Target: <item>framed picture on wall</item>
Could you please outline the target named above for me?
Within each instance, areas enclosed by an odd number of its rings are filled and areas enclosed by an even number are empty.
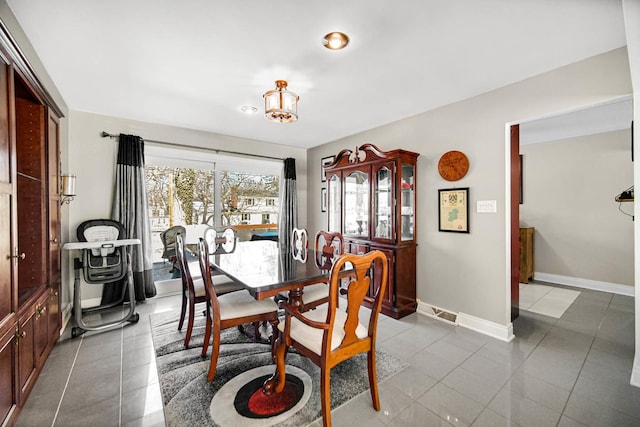
[[[469,203],[468,199],[469,193],[469,187],[465,188],[445,189],[438,190],[439,206],[439,231],[448,232],[469,233]]]
[[[326,182],[325,166],[333,162],[334,158],[334,156],[329,156],[321,159],[321,182]]]
[[[327,210],[327,190],[326,188],[322,188],[321,191],[321,212],[326,212]]]

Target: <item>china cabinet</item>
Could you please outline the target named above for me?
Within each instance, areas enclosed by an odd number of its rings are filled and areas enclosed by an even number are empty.
[[[416,311],[416,297],[416,166],[418,153],[402,150],[382,151],[369,142],[352,150],[346,149],[337,154],[333,162],[325,166],[328,198],[328,230],[343,233],[346,253],[364,253],[374,250],[381,250],[387,257],[389,265],[389,275],[387,288],[383,301],[382,312],[396,319]],[[367,298],[365,302],[370,306],[373,298]]]
[[[61,324],[60,301],[61,272],[60,251],[59,138],[58,120],[62,113],[42,86],[11,36],[0,22],[0,425],[13,425],[60,333]]]

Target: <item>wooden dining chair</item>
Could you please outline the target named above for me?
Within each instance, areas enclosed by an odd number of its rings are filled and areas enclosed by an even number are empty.
[[[271,338],[273,347],[273,341],[278,322],[278,306],[273,299],[256,300],[246,289],[222,295],[216,295],[214,281],[217,276],[212,276],[207,242],[201,237],[198,244],[198,256],[201,273],[203,278],[206,295],[207,308],[206,313],[206,326],[202,353],[202,357],[206,355],[210,339],[213,337],[212,344],[211,360],[207,380],[212,381],[215,375],[220,347],[220,338],[221,330],[249,323],[269,322],[272,326],[273,333]]]
[[[292,230],[291,253],[294,259],[304,262],[306,262],[307,253],[308,247],[308,232],[306,228],[293,228]]]
[[[316,265],[323,270],[329,270],[337,258],[344,253],[344,243],[343,236],[337,232],[333,232],[319,231],[315,237],[315,243]],[[302,296],[303,304],[301,312],[313,309],[322,304],[328,302],[329,296],[329,288],[328,283],[320,283],[304,287]]]
[[[198,261],[188,262],[187,251],[182,233],[177,233],[175,237],[175,253],[177,260],[178,267],[180,271],[182,284],[182,296],[181,311],[178,328],[181,332],[187,312],[188,312],[187,330],[185,334],[184,345],[186,349],[189,345],[193,328],[195,313],[195,304],[206,302],[206,294],[203,280],[201,275]],[[217,294],[224,294],[242,289],[242,286],[236,283],[226,276],[220,276],[216,290]]]
[[[280,335],[277,342],[276,353],[277,374],[274,388],[265,385],[265,392],[281,392],[285,385],[285,360],[288,347],[293,347],[320,367],[321,375],[321,398],[322,414],[324,426],[331,426],[330,389],[330,371],[335,365],[360,353],[367,353],[369,385],[374,409],[381,410],[377,383],[375,346],[378,317],[387,283],[388,267],[386,256],[380,251],[373,251],[363,255],[346,254],[337,259],[332,266],[330,274],[328,305],[303,313],[294,306],[285,302],[281,305],[285,312],[285,322],[278,325]],[[376,290],[368,322],[363,323],[360,318],[360,307],[366,295],[372,289]],[[347,308],[341,309],[338,304],[342,278],[338,276],[346,265],[351,272],[346,284]]]
[[[342,234],[338,232],[329,232],[320,230],[316,233],[315,240],[316,263],[319,268],[329,270],[337,258],[344,253],[344,240]]]
[[[313,308],[328,301],[328,287],[326,283],[320,283],[312,285],[305,286],[303,291],[301,311],[305,311]],[[295,227],[292,231],[291,254],[293,258],[302,262],[307,262],[308,244],[308,232],[305,228],[299,229]],[[278,299],[279,301],[288,300],[289,296],[289,292],[280,292]],[[317,236],[316,238],[316,252],[317,250]]]

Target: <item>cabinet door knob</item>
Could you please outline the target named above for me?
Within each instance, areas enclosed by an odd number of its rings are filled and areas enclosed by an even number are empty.
[[[58,239],[56,238],[55,238],[50,241],[50,242],[54,244],[57,244],[58,243]]]
[[[18,259],[24,260],[26,256],[26,254],[25,253],[21,253],[17,255],[7,255],[7,259],[15,258]]]

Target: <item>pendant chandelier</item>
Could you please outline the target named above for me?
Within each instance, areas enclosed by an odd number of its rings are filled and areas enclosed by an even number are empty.
[[[276,89],[267,91],[263,96],[265,101],[265,118],[274,122],[287,123],[296,121],[298,118],[297,109],[297,105],[299,98],[296,94],[287,90],[287,82],[284,80],[276,80]]]

